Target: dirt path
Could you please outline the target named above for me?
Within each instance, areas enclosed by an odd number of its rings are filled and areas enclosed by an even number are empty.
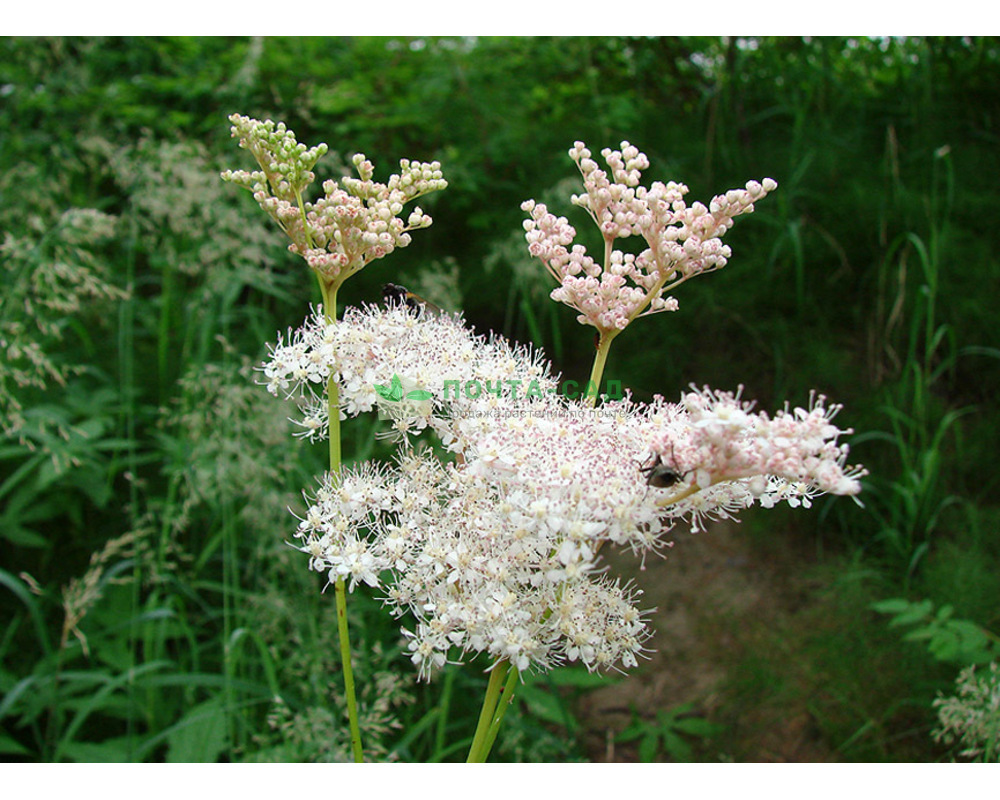
[[[632,706],[647,720],[655,719],[656,711],[694,702],[698,715],[725,725],[726,730],[707,748],[696,749],[697,757],[706,760],[775,761],[831,761],[837,758],[821,741],[804,702],[752,702],[735,718],[730,686],[740,681],[748,649],[772,638],[771,631],[790,616],[809,591],[802,578],[800,554],[764,554],[749,541],[740,525],[719,524],[707,533],[692,535],[679,532],[667,559],[647,559],[646,569],[639,571],[637,560],[628,555],[608,555],[613,573],[633,576],[644,591],[644,607],[657,607],[650,624],[656,633],[649,645],[654,651],[650,660],[616,684],[588,693],[581,701],[577,714],[589,732],[586,741],[587,751],[593,761],[639,761],[636,743],[615,743],[614,734],[624,729],[632,719]],[[661,750],[659,760],[671,760]]]

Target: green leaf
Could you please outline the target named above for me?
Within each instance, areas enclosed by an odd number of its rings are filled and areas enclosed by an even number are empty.
[[[214,763],[227,746],[228,742],[225,708],[223,701],[217,696],[190,709],[181,719],[167,737],[168,745],[166,760],[171,763]]]
[[[644,721],[637,719],[619,733],[615,735],[616,742],[624,742],[633,741],[647,734],[651,727]]]
[[[555,695],[541,688],[527,685],[519,689],[518,694],[522,703],[528,710],[532,717],[563,727],[567,726],[567,715],[559,698]]]
[[[887,614],[898,614],[910,608],[911,602],[903,598],[891,598],[884,600],[872,603],[871,608],[880,613]]]
[[[128,736],[106,740],[98,743],[84,742],[71,742],[66,745],[63,752],[66,758],[76,763],[124,763],[134,761],[134,753],[136,749],[136,741]]]
[[[5,527],[0,535],[14,546],[19,547],[41,548],[49,544],[48,540],[36,533],[26,528],[19,526],[15,527]]]
[[[37,640],[44,653],[48,654],[51,650],[47,627],[42,612],[36,599],[32,594],[23,580],[0,568],[0,585],[9,589],[26,607],[31,617],[37,633]]]
[[[385,399],[392,402],[398,402],[403,398],[402,385],[401,380],[397,374],[394,374],[389,386],[378,384],[374,384],[375,392]]]
[[[611,686],[621,682],[621,679],[590,671],[583,667],[575,666],[564,666],[545,674],[546,682],[554,686],[564,686],[578,688],[591,688]]]
[[[648,732],[642,739],[639,746],[639,754],[640,760],[644,763],[649,763],[655,761],[658,748],[658,736],[652,732]]]
[[[914,624],[925,621],[933,612],[933,603],[929,600],[924,600],[917,603],[911,603],[905,608],[899,611],[889,624],[894,627]]]
[[[682,737],[670,731],[662,732],[664,749],[671,757],[674,761],[688,762],[692,760],[692,748]]]

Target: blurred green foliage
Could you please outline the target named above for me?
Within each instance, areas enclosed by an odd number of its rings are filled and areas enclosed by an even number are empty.
[[[286,545],[286,509],[322,466],[322,453],[290,442],[269,398],[256,399],[247,367],[269,338],[302,318],[314,283],[250,200],[216,180],[220,169],[252,166],[229,138],[227,116],[234,112],[283,120],[308,144],[329,143],[319,178],[336,175],[352,152],[366,152],[383,178],[400,157],[442,161],[451,188],[425,203],[436,222],[406,249],[362,272],[340,295],[345,303],[374,302],[386,280],[414,284],[440,305],[461,306],[471,324],[545,347],[568,378],[585,379],[594,343],[569,310],[547,302],[548,278],[522,247],[520,201],[536,197],[586,232],[585,216],[568,203],[576,175],[565,151],[578,139],[596,151],[628,139],[651,158],[646,180],[682,180],[701,201],[753,178],[774,177],[780,189],[726,238],[734,257],[725,272],[683,286],[678,315],[655,317],[623,335],[606,372],[644,398],[676,395],[690,382],[745,390],[765,407],[804,402],[813,387],[847,406],[840,421],[857,429],[852,455],[871,469],[863,508],[825,500],[811,516],[773,516],[768,536],[812,537],[826,558],[862,571],[868,599],[826,609],[837,619],[883,637],[885,620],[855,613],[865,602],[906,594],[956,608],[984,630],[999,626],[996,400],[1000,378],[994,290],[1000,283],[992,194],[999,170],[1000,41],[962,38],[848,39],[661,37],[495,38],[125,38],[0,39],[0,263],[6,284],[0,304],[4,441],[0,442],[0,610],[0,752],[23,759],[321,759],[343,757],[329,606]],[[413,687],[392,626],[355,607],[361,682],[371,686],[364,723],[375,757],[456,758],[443,747],[474,728],[476,688],[455,688],[451,722],[433,716],[441,687]],[[942,674],[907,657],[864,703],[821,703],[842,758],[939,758],[931,744],[894,747],[893,714],[930,730],[930,701]],[[66,237],[66,213],[89,208],[114,218],[112,237]],[[513,758],[581,756],[556,735],[547,747],[509,746]],[[345,453],[365,458],[375,446],[368,427],[345,428]],[[862,665],[847,659],[829,671],[849,698]],[[832,650],[811,645],[817,664]],[[656,737],[680,726],[671,716]],[[654,735],[643,756],[660,752]]]

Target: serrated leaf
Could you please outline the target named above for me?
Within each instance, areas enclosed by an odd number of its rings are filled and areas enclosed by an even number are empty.
[[[167,736],[168,748],[166,760],[171,763],[214,763],[227,746],[227,728],[224,704],[220,698],[213,698],[190,709],[181,719]]]

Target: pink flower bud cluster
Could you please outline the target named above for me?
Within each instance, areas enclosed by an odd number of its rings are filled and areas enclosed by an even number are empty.
[[[782,501],[808,507],[812,496],[823,493],[854,496],[860,492],[864,469],[845,466],[848,448],[836,441],[844,432],[831,423],[840,406],[824,407],[824,397],[813,397],[809,408],[780,411],[772,418],[739,401],[737,395],[707,389],[687,394],[680,403],[635,404],[627,400],[609,403],[588,414],[574,413],[580,406],[555,398],[524,413],[491,420],[458,420],[453,424],[462,432],[463,454],[468,470],[504,485],[506,491],[533,492],[544,486],[546,512],[558,527],[569,508],[578,523],[569,542],[562,544],[561,556],[567,566],[587,568],[603,542],[630,547],[636,554],[670,545],[664,538],[676,524],[685,524],[695,533],[710,519],[735,519],[738,512],[756,503],[769,508]],[[650,481],[655,468],[660,481]]]
[[[551,214],[545,205],[528,199],[521,206],[530,216],[524,223],[529,253],[542,261],[559,284],[550,297],[579,311],[578,321],[604,331],[620,331],[638,316],[677,308],[676,300],[666,294],[688,278],[725,267],[732,251],[720,241],[739,215],[754,211],[754,203],[778,187],[773,179],[747,182],[745,189],[735,189],[714,198],[708,206],[697,202],[688,206],[684,198],[689,188],[683,184],[654,182],[648,189],[640,185],[641,171],[649,166],[648,158],[627,142],[622,142],[620,151],[607,149],[601,151],[609,170],[602,170],[581,141],[568,152],[583,176],[585,195],[572,195],[572,202],[586,210],[600,230],[605,243],[604,260],[599,264],[582,245],[573,244],[577,231],[566,219]],[[613,249],[615,239],[640,236],[647,246],[638,256]]]
[[[781,500],[808,506],[810,497],[819,493],[854,496],[861,491],[860,479],[868,472],[858,467],[846,468],[847,445],[838,443],[838,438],[853,431],[840,429],[831,421],[841,409],[840,405],[825,406],[825,396],[812,394],[808,408],[781,409],[772,417],[763,411],[753,412],[753,403],[740,400],[740,394],[705,389],[684,394],[681,404],[683,425],[675,423],[662,429],[650,442],[650,451],[659,462],[685,478],[684,485],[703,490],[721,484],[739,482],[766,508]]]
[[[303,192],[315,178],[312,167],[327,150],[325,143],[310,149],[296,141],[294,134],[281,123],[263,122],[234,114],[229,118],[233,123],[233,136],[239,138],[240,146],[250,150],[263,170],[254,172],[230,171],[222,173],[222,178],[251,190],[260,207],[279,224],[291,240],[290,250],[302,256],[312,269],[337,286],[372,261],[410,243],[409,231],[430,226],[432,219],[417,206],[402,219],[404,206],[419,196],[447,187],[438,162],[425,163],[404,159],[400,160],[400,173],[392,175],[386,185],[372,180],[374,168],[362,153],[351,159],[359,177],[323,182],[324,197],[314,203],[303,200]]]

